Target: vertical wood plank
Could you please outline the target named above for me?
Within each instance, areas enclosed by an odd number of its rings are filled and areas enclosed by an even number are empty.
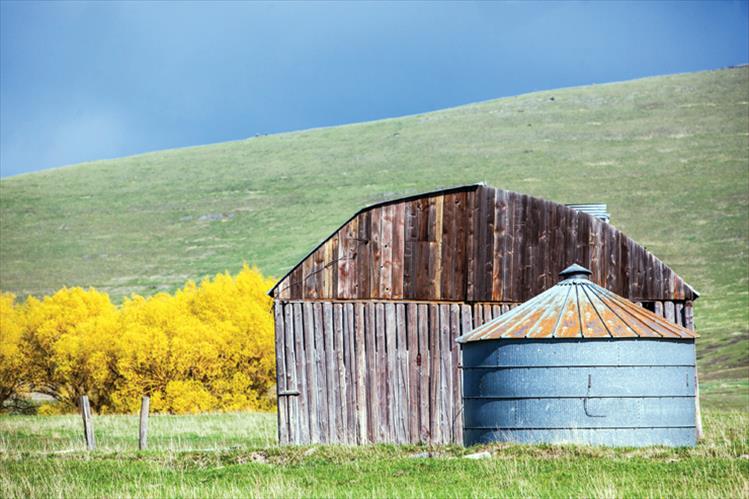
[[[442,442],[442,435],[440,423],[440,375],[441,368],[440,331],[440,322],[439,305],[433,304],[429,306],[429,340],[430,362],[429,385],[430,383],[430,442],[436,444]]]
[[[385,299],[391,299],[392,295],[392,272],[393,250],[392,246],[393,232],[393,217],[394,209],[393,205],[386,205],[381,208],[382,216],[382,221],[380,237],[381,238],[380,251],[381,255],[380,270],[380,286],[379,297]]]
[[[478,295],[477,290],[478,271],[476,262],[477,256],[478,209],[478,195],[479,189],[468,193],[467,197],[466,218],[467,236],[466,259],[466,301],[475,301]]]
[[[483,319],[484,323],[490,322],[492,320],[493,316],[492,309],[492,305],[490,304],[484,304],[483,307]]]
[[[601,285],[608,289],[613,290],[612,286],[616,283],[617,277],[617,270],[618,262],[616,256],[616,252],[614,248],[614,231],[613,227],[607,224],[603,224],[603,237],[604,241],[602,253],[604,254],[604,258],[605,262],[601,265],[605,268],[605,273],[602,277],[603,281]]]
[[[460,357],[460,347],[456,340],[461,334],[461,313],[459,304],[450,304],[450,336],[451,358],[452,394],[450,394],[452,411],[450,415],[451,431],[452,439],[450,443],[461,445],[463,443],[462,404],[462,379],[460,366],[461,362]]]
[[[467,227],[466,223],[467,197],[467,192],[462,192],[455,195],[453,211],[453,216],[455,228],[454,236],[454,254],[452,260],[452,281],[449,286],[450,290],[450,295],[448,299],[462,301],[466,299],[466,281]]]
[[[386,408],[388,433],[387,437],[389,442],[397,442],[397,430],[396,415],[398,410],[397,385],[397,375],[398,369],[396,357],[397,355],[396,348],[397,330],[395,306],[392,302],[385,303],[385,330],[387,373],[387,382],[386,386],[387,400]]]
[[[525,264],[525,252],[526,212],[528,200],[526,195],[517,195],[513,214],[514,218],[513,229],[513,261],[508,263],[512,268],[512,282],[513,300],[522,302],[528,300],[524,295]],[[478,320],[475,316],[473,320]]]
[[[567,243],[567,217],[570,210],[564,206],[558,205],[555,208],[556,226],[554,232],[554,242],[555,254],[552,260],[553,270],[555,281],[558,279],[558,274],[565,268],[566,260],[565,250]]]
[[[629,251],[628,238],[621,235],[618,237],[619,255],[619,264],[621,269],[620,286],[621,296],[630,299],[629,295],[631,278],[631,258]]]
[[[334,339],[335,335],[334,326],[334,315],[333,304],[327,301],[323,304],[325,362],[324,366],[325,372],[327,392],[327,407],[328,443],[339,443],[338,426],[338,394],[336,361],[337,361],[334,348]]]
[[[381,235],[383,222],[382,218],[383,214],[382,208],[373,208],[370,212],[370,256],[370,294],[372,299],[377,299],[381,297],[382,253],[381,242]]]
[[[291,299],[295,300],[299,300],[302,298],[303,290],[303,272],[302,266],[298,266],[298,267],[294,269],[290,276],[291,277],[290,281],[291,285],[290,291],[291,291],[290,295]]]
[[[414,298],[416,295],[416,265],[417,261],[416,254],[416,244],[418,234],[417,217],[418,211],[415,201],[405,203],[405,229],[403,281],[403,292],[405,298]]]
[[[440,430],[442,438],[441,443],[449,443],[453,440],[452,427],[453,412],[452,401],[453,390],[452,387],[453,382],[452,353],[450,333],[450,306],[446,304],[440,304],[440,349],[441,353],[440,360],[440,386],[439,388]]]
[[[318,353],[315,347],[315,324],[313,303],[306,301],[303,305],[303,326],[304,336],[305,368],[307,408],[305,415],[309,420],[309,439],[311,443],[320,443],[320,431],[318,419],[319,404],[318,401],[318,391],[320,388],[318,385],[316,365],[318,361]]]
[[[333,274],[337,272],[337,267],[332,263],[336,256],[334,252],[332,237],[322,245],[323,256],[322,271],[321,270],[322,278],[321,277],[323,298],[332,299],[335,287],[334,286]]]
[[[339,243],[330,265],[335,266],[335,272],[338,277],[336,283],[336,287],[334,288],[332,297],[325,297],[329,299],[350,299],[348,286],[349,266],[350,261],[348,260],[349,248],[349,243],[353,242],[349,236],[350,224],[346,223],[337,231]]]
[[[419,439],[421,443],[426,443],[430,441],[430,391],[429,376],[430,372],[429,333],[429,306],[425,304],[419,304],[417,309],[418,317],[418,352],[417,356],[419,387]]]
[[[685,324],[683,310],[684,310],[684,306],[682,302],[676,302],[675,305],[675,319],[676,323],[682,326],[686,325]]]
[[[684,307],[684,315],[685,327],[690,330],[695,331],[695,326],[693,312],[693,305],[692,301],[686,301]]]
[[[304,299],[313,299],[317,298],[316,287],[315,288],[317,274],[314,267],[314,255],[311,255],[302,262],[302,273],[303,277],[302,292]]]
[[[504,259],[506,258],[508,221],[507,218],[507,192],[500,189],[495,189],[494,204],[494,217],[495,221],[493,239],[494,237],[494,246],[492,270],[492,291],[491,296],[493,301],[500,301],[503,299]]]
[[[590,224],[592,216],[586,213],[580,212],[578,218],[577,250],[576,254],[578,259],[585,268],[590,268],[591,264],[590,259],[590,248],[589,244]]]
[[[656,278],[654,293],[655,291],[656,296],[663,297],[666,293],[666,285],[667,281],[666,276],[666,272],[663,263],[659,259],[654,256],[655,270],[655,280]]]
[[[482,282],[481,291],[483,300],[492,301],[493,285],[493,278],[494,272],[493,268],[494,262],[496,221],[495,217],[496,213],[495,206],[496,189],[489,187],[484,187],[484,191],[482,204],[485,211],[485,218],[483,225],[485,252],[482,271],[479,277]]]
[[[507,301],[514,298],[513,278],[514,271],[513,266],[515,260],[514,255],[515,211],[517,200],[517,194],[510,192],[502,191],[502,195],[506,203],[506,212],[503,218],[506,225],[504,229],[504,236],[502,239],[502,250],[503,258],[501,262],[502,288],[502,299]]]
[[[313,266],[315,274],[315,297],[320,298],[325,296],[325,285],[324,283],[325,279],[324,268],[326,263],[325,260],[325,244],[315,251],[312,257],[314,262]]]
[[[376,374],[378,379],[374,387],[378,393],[377,398],[379,402],[378,415],[379,423],[377,427],[378,437],[377,442],[387,442],[390,434],[389,420],[388,395],[388,379],[387,362],[385,312],[385,307],[383,303],[378,303],[375,305],[376,319],[377,366]]]
[[[357,249],[359,245],[357,240],[358,232],[358,219],[354,218],[342,227],[339,233],[339,241],[337,259],[336,263],[338,276],[336,297],[340,299],[351,299],[355,297],[356,293],[356,285],[357,281],[355,260],[357,256]]]
[[[346,394],[346,380],[344,356],[345,349],[343,331],[343,305],[337,302],[334,306],[334,328],[335,334],[334,343],[335,375],[336,381],[335,385],[336,393],[336,430],[339,443],[347,443],[346,426],[347,419]]]
[[[478,327],[484,324],[483,311],[483,306],[476,302],[473,306],[473,315],[474,327]]]
[[[379,408],[378,387],[379,381],[377,347],[377,342],[376,338],[377,332],[376,307],[374,303],[370,302],[366,304],[366,326],[365,339],[366,353],[367,413],[367,431],[368,441],[373,443],[379,440]]]
[[[278,421],[277,428],[279,445],[285,445],[289,443],[288,422],[288,397],[279,395],[285,393],[287,389],[286,381],[285,360],[285,329],[283,309],[283,302],[275,301],[274,306],[275,336],[276,364],[277,410]]]
[[[353,303],[346,303],[343,305],[344,317],[344,342],[345,350],[344,354],[345,372],[346,427],[346,442],[349,444],[355,444],[357,440],[356,419],[355,388],[354,384],[355,378],[355,372],[354,367],[355,363],[354,340],[354,307]]]
[[[474,328],[474,324],[472,310],[471,306],[467,304],[460,305],[461,311],[461,326],[460,335],[466,334]]]
[[[466,304],[462,304],[460,307],[460,335],[466,334],[472,330],[473,321],[472,314],[472,308]],[[459,418],[459,426],[461,430],[461,436],[463,431],[464,418],[462,400],[463,393],[462,376],[462,370],[460,370],[459,375],[461,380],[460,389],[460,404],[461,412]],[[459,359],[459,366],[463,366],[463,361],[462,350]],[[460,440],[455,443],[461,444],[464,442]]]
[[[674,302],[669,300],[664,302],[664,316],[668,321],[672,323],[676,323],[675,312]]]
[[[298,443],[302,444],[306,444],[310,443],[310,435],[308,407],[306,375],[307,354],[304,348],[304,339],[303,316],[302,304],[298,302],[293,304],[294,338],[295,362],[298,396],[296,396],[298,408]]]
[[[419,410],[419,365],[420,363],[418,337],[418,305],[414,303],[406,303],[406,313],[408,352],[408,386],[409,390],[408,395],[409,439],[410,443],[418,443],[420,438],[419,421],[420,421]]]
[[[370,253],[371,245],[371,241],[370,212],[364,212],[359,215],[357,255],[355,260],[356,264],[356,277],[357,281],[356,290],[356,297],[360,299],[370,299],[370,282],[372,270],[370,266],[372,258]]]
[[[635,257],[633,261],[634,267],[633,291],[632,296],[634,299],[641,300],[648,295],[645,290],[645,274],[644,247],[637,245],[633,240],[632,247]]]
[[[287,392],[294,392],[299,391],[296,368],[296,355],[294,339],[294,325],[293,314],[294,312],[292,303],[284,305],[285,343],[285,356],[286,388]],[[287,396],[288,402],[289,432],[289,444],[300,444],[300,429],[299,396]]]
[[[288,283],[289,279],[289,275],[279,282],[275,291],[274,298],[278,300],[289,300],[289,285]]]
[[[492,320],[500,316],[501,314],[501,305],[497,304],[493,304],[495,305],[492,305]]]
[[[366,372],[368,367],[366,360],[365,331],[365,305],[361,302],[355,304],[355,344],[356,360],[355,364],[356,388],[357,441],[357,443],[362,444],[368,442],[368,410],[366,396]]]
[[[442,269],[440,273],[440,280],[437,285],[441,299],[446,300],[452,299],[451,298],[454,287],[452,284],[455,278],[455,266],[454,259],[455,255],[456,239],[455,203],[454,194],[449,194],[444,196],[443,201],[443,221],[442,234],[439,235],[441,239],[441,257]]]
[[[402,299],[404,296],[404,277],[405,243],[405,203],[398,203],[393,206],[392,233],[392,257],[391,280],[391,295],[392,299]]]
[[[524,248],[523,286],[522,290],[524,297],[529,297],[534,295],[534,287],[536,283],[536,271],[537,267],[536,258],[536,253],[538,249],[538,235],[539,202],[534,198],[528,196],[528,202],[526,214],[524,237],[525,241]]]
[[[655,301],[654,304],[654,310],[655,314],[660,316],[663,317],[663,303],[660,301]]]
[[[409,442],[409,419],[410,415],[409,410],[409,378],[406,322],[406,312],[404,303],[397,303],[395,307],[397,333],[396,342],[396,362],[397,366],[396,389],[396,401],[397,401],[395,414],[396,436],[397,443],[405,444]]]
[[[554,250],[550,245],[551,233],[553,229],[551,225],[553,209],[550,202],[544,200],[540,204],[541,211],[539,221],[540,225],[538,243],[538,250],[536,255],[537,263],[540,269],[540,275],[537,279],[535,289],[538,294],[553,286],[556,282],[552,275],[550,252]]]
[[[429,212],[429,263],[429,282],[427,294],[431,299],[437,300],[441,299],[441,292],[440,288],[441,278],[441,274],[443,270],[442,257],[442,247],[444,220],[444,196],[437,196],[430,199]]]
[[[314,337],[314,348],[315,370],[317,385],[317,404],[316,409],[319,428],[319,434],[320,442],[325,443],[330,442],[329,409],[328,399],[329,395],[327,376],[327,370],[328,360],[326,357],[326,349],[325,345],[326,337],[325,331],[326,331],[324,307],[322,303],[313,303]]]
[[[488,208],[487,195],[487,188],[482,186],[476,190],[476,219],[476,231],[475,235],[476,241],[476,264],[475,291],[474,300],[479,301],[486,300],[485,292],[487,286],[486,263],[489,257],[487,250],[487,243],[489,227],[487,223],[487,212]]]

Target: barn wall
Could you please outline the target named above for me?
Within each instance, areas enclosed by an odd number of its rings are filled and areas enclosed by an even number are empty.
[[[407,443],[462,443],[462,397],[459,347],[455,338],[511,309],[516,304],[496,303],[401,302],[327,301],[275,301],[278,408],[278,435],[280,444],[333,443],[358,444],[372,442]],[[686,303],[668,301],[642,304],[685,326]]]
[[[336,300],[403,300],[471,302],[524,302],[555,284],[558,272],[572,263],[578,263],[592,270],[592,281],[630,300],[693,300],[697,295],[680,277],[653,255],[609,224],[559,204],[525,195],[484,186],[471,187],[381,204],[358,213],[316,249],[276,285],[274,297],[285,300],[313,299]]]

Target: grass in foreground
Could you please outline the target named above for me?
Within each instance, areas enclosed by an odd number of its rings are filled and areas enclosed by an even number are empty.
[[[97,418],[99,451],[83,452],[80,440],[80,422],[77,416],[0,418],[0,489],[4,497],[96,497],[100,496],[197,497],[226,497],[249,496],[274,497],[320,496],[352,497],[495,496],[665,496],[746,497],[749,489],[749,413],[708,410],[705,416],[706,440],[694,449],[614,449],[593,447],[496,445],[466,449],[454,446],[430,448],[418,446],[308,447],[275,447],[275,416],[271,414],[231,414],[152,418],[151,451],[135,451],[136,417],[108,416]],[[491,459],[471,460],[461,456],[480,450],[491,451]]]

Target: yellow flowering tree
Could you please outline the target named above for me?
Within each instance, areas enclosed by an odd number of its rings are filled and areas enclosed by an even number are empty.
[[[119,377],[116,371],[114,342],[118,328],[118,312],[106,294],[93,289],[63,288],[54,294],[41,300],[29,298],[25,305],[25,326],[20,348],[29,369],[29,380],[33,390],[51,396],[65,405],[75,406],[82,394],[88,395],[94,410],[100,412],[110,410],[110,397]]]
[[[174,294],[161,293],[148,298],[133,295],[117,310],[106,294],[93,289],[65,288],[43,299],[30,298],[22,305],[16,305],[13,294],[0,295],[0,403],[17,394],[22,387],[51,396],[61,403],[63,409],[74,407],[82,394],[87,394],[96,412],[132,412],[138,410],[142,395],[150,395],[153,411],[179,413],[215,410],[263,410],[273,408],[275,376],[272,301],[265,293],[274,283],[255,269],[245,265],[237,277],[222,273],[197,285],[190,281]]]
[[[150,395],[152,410],[179,413],[214,410],[270,409],[275,401],[272,392],[275,371],[271,301],[266,292],[273,284],[256,269],[245,266],[238,275],[219,274],[212,280],[206,279],[198,286],[191,282],[173,295],[162,293],[147,299],[139,296],[126,300],[121,310],[117,370],[121,377],[119,388],[113,395],[113,402],[118,411],[135,411],[142,395]]]
[[[24,315],[20,305],[15,304],[15,296],[10,293],[0,293],[0,408],[7,401],[17,396],[22,388],[27,372],[25,360],[21,353],[20,346],[24,325]]]

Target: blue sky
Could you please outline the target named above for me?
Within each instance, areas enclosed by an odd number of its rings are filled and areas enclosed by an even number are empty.
[[[630,79],[644,76],[718,68],[749,62],[749,10],[747,1],[676,2],[514,3],[289,3],[1,2],[0,7],[0,175],[5,176],[89,160],[111,158],[154,150],[240,139],[254,135],[342,124],[410,114],[537,90]]]

